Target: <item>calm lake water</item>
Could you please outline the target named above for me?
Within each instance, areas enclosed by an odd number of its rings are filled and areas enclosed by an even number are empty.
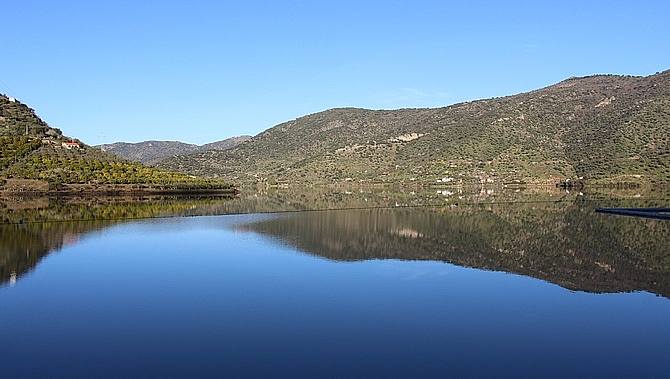
[[[668,378],[670,369],[670,222],[594,213],[598,206],[668,206],[667,193],[606,192],[587,194],[525,190],[462,192],[447,189],[413,192],[337,190],[300,193],[254,192],[233,200],[211,198],[187,199],[162,198],[115,200],[94,199],[4,199],[0,214],[5,223],[0,229],[0,376],[4,378],[41,377],[476,377]]]

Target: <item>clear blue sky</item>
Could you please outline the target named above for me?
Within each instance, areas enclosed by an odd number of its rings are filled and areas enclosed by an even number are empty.
[[[541,87],[571,76],[604,73],[645,75],[670,68],[670,1],[560,1],[494,2],[463,1],[453,5],[443,1],[240,1],[236,2],[202,1],[20,1],[3,1],[0,13],[3,37],[0,47],[0,90],[32,106],[50,124],[90,144],[151,139],[181,140],[198,144],[240,134],[255,134],[280,122],[333,107],[351,106],[370,108],[435,107],[466,100],[511,94]]]

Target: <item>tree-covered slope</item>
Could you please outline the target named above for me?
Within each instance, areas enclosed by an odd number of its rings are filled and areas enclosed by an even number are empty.
[[[256,136],[246,143],[228,151],[212,151],[171,158],[160,162],[159,166],[194,174],[216,176],[247,182],[291,182],[330,183],[339,181],[388,182],[503,182],[516,180],[538,182],[581,177],[588,181],[630,181],[667,182],[670,177],[670,71],[646,77],[603,75],[569,79],[542,89],[512,96],[470,102],[434,109],[369,110],[350,108],[332,109],[280,124]]]
[[[107,185],[148,185],[154,188],[174,189],[228,187],[219,181],[195,178],[186,174],[172,172],[144,166],[139,163],[125,161],[75,139],[64,136],[60,130],[51,128],[37,116],[33,109],[8,96],[0,95],[0,191],[32,191],[65,190],[68,185],[86,185],[89,191]]]

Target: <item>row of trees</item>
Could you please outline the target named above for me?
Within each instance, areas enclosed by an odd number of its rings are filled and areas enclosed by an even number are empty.
[[[114,161],[105,161],[84,156],[64,156],[40,154],[34,154],[19,165],[12,167],[8,176],[22,178],[43,180],[53,183],[82,184],[141,184],[174,187],[186,187],[217,188],[223,186],[221,182],[210,179],[197,178],[183,174],[164,171],[142,165],[138,163]]]
[[[41,146],[41,141],[24,136],[0,136],[0,170],[4,170]]]

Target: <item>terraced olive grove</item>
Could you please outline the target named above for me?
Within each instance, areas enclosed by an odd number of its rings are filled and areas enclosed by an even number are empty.
[[[133,190],[144,190],[146,185],[156,189],[184,190],[217,189],[229,190],[231,187],[220,180],[197,178],[187,174],[163,170],[124,160],[85,144],[80,141],[64,136],[60,130],[50,127],[36,115],[35,111],[24,104],[8,96],[0,95],[0,191],[22,191],[67,190],[67,185],[87,185],[86,189],[94,191],[104,186],[115,185],[133,185]]]

